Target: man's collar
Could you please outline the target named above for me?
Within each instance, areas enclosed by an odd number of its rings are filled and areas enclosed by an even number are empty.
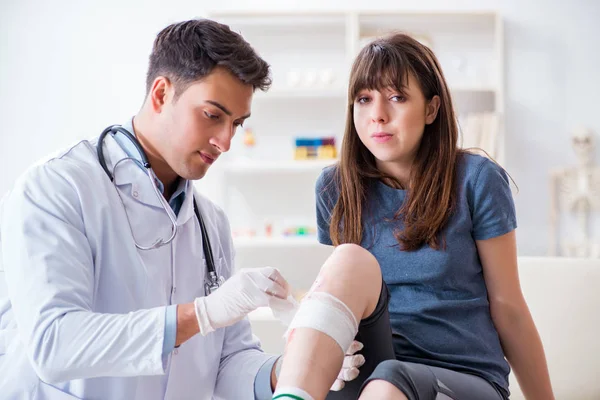
[[[134,143],[122,133],[118,132],[108,136],[105,144],[113,173],[115,185],[120,186],[131,184],[131,195],[139,201],[149,205],[162,208],[162,204],[157,197],[148,179],[147,171],[142,162],[142,158]],[[193,187],[188,180],[180,178],[175,191],[169,200],[171,207],[178,203],[181,205],[178,216],[178,220],[187,220],[193,212],[192,204],[188,201],[187,197],[193,198]],[[133,117],[121,126],[135,137],[136,137],[135,131],[133,125]],[[156,176],[153,171],[149,171],[153,178],[160,192],[164,194],[164,185]],[[125,160],[126,161],[120,161],[126,158],[131,158],[133,162]],[[116,171],[114,167],[118,163]],[[179,195],[183,197],[178,199]]]

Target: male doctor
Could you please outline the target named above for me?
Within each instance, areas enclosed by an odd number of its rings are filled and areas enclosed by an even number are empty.
[[[213,163],[228,149],[236,129],[250,116],[252,95],[256,89],[266,90],[270,84],[269,67],[242,37],[223,25],[209,20],[193,20],[167,26],[156,38],[150,58],[145,102],[137,115],[121,126],[135,137],[146,154],[152,170],[145,170],[140,153],[124,133],[113,131],[102,141],[83,141],[43,163],[31,167],[18,181],[4,200],[0,213],[1,258],[10,299],[0,302],[0,399],[100,399],[104,400],[203,399],[271,399],[276,357],[263,354],[245,316],[252,310],[288,296],[288,284],[276,269],[267,267],[233,275],[234,252],[227,218],[217,206],[195,192],[191,181],[202,178]],[[200,220],[195,214],[194,201],[206,227],[217,275],[227,279],[215,292],[205,291],[207,273]]]

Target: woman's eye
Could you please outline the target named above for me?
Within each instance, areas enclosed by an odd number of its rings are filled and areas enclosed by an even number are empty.
[[[369,99],[370,98],[362,96],[364,97],[360,97],[357,99],[357,103],[362,104],[368,103]]]
[[[397,95],[396,96],[392,96],[391,99],[392,101],[397,102],[401,102],[405,101],[405,98],[403,96]]]
[[[219,118],[219,116],[214,114],[208,113],[210,112],[205,111],[205,115],[210,119],[211,119],[215,120]]]

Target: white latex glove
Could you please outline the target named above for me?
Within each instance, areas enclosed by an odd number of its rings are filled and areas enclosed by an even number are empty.
[[[205,335],[217,329],[229,326],[241,320],[249,313],[259,307],[268,305],[270,300],[274,298],[287,299],[290,290],[287,282],[276,268],[269,267],[240,270],[224,283],[219,289],[207,296],[195,298],[195,310],[201,335]]]
[[[333,391],[339,391],[343,389],[345,385],[345,383],[356,379],[359,374],[359,369],[365,362],[365,357],[361,354],[356,355],[355,353],[364,347],[362,343],[354,340],[345,355],[342,367],[330,390]]]

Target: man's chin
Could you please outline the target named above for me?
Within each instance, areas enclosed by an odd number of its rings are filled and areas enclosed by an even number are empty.
[[[205,169],[193,171],[189,171],[184,175],[179,175],[183,178],[187,180],[198,180],[203,178],[206,174],[208,170],[207,168]]]

